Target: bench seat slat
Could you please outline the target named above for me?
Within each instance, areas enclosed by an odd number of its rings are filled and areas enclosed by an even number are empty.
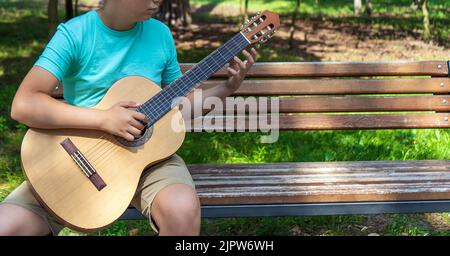
[[[319,186],[323,186],[329,184],[350,184],[354,183],[361,184],[381,184],[402,182],[407,183],[422,183],[423,180],[432,181],[450,182],[450,172],[437,172],[433,173],[433,177],[429,177],[431,173],[415,173],[415,176],[405,173],[398,174],[394,173],[387,176],[379,176],[379,174],[368,174],[355,172],[355,174],[335,174],[331,177],[326,175],[317,174],[301,175],[270,175],[258,176],[259,180],[254,180],[256,175],[244,175],[237,177],[221,175],[218,177],[212,176],[206,177],[199,175],[193,177],[197,179],[197,185],[203,188],[226,187],[256,186],[260,185],[265,186],[278,186],[282,184],[285,186],[300,186],[304,185]]]
[[[293,171],[304,173],[340,173],[342,172],[351,173],[355,170],[372,171],[388,171],[394,168],[396,172],[427,171],[449,171],[450,160],[409,160],[405,161],[353,161],[331,162],[294,162],[266,163],[262,164],[258,163],[244,164],[229,164],[225,165],[209,164],[191,164],[190,172],[193,174],[207,174],[214,173],[216,176],[222,173],[237,172],[242,172],[244,169],[247,174],[251,172],[256,172],[259,174],[270,172],[275,169],[277,173],[283,172],[285,173],[289,173]]]
[[[332,188],[327,193],[313,194],[308,189],[303,193],[296,192],[292,193],[283,193],[284,190],[275,191],[274,193],[258,194],[251,194],[251,192],[245,190],[235,191],[227,194],[212,190],[208,190],[210,195],[215,197],[207,197],[208,194],[202,195],[201,202],[204,205],[221,205],[264,204],[270,203],[275,204],[295,203],[348,202],[383,201],[418,200],[441,200],[450,198],[450,192],[448,189],[450,181],[440,187],[430,186],[426,184],[419,185],[414,189],[406,190],[397,189],[398,185],[394,183],[393,188],[380,190],[366,191],[366,193],[360,189],[367,187],[367,185],[349,188],[349,193],[339,193],[339,191]],[[243,194],[247,194],[249,197],[239,197]],[[267,192],[267,189],[263,189]],[[433,190],[435,192],[429,192]]]
[[[294,62],[268,62],[264,63],[258,62],[252,67],[246,77],[329,77],[352,76],[420,76],[424,75],[445,77],[448,76],[448,69],[447,62],[443,61],[418,61],[414,62]],[[193,63],[184,63],[180,65],[183,74],[193,67]],[[226,77],[227,73],[226,66],[217,72],[213,77]]]
[[[449,113],[427,113],[423,114],[381,114],[329,115],[279,115],[279,130],[349,130],[372,129],[405,129],[428,128],[450,128]],[[191,125],[187,127],[187,131],[199,132],[206,131],[210,132],[215,131],[237,130],[241,131],[240,126],[246,131],[268,131],[275,128],[265,123],[267,122],[260,122],[256,116],[251,115],[246,117],[240,117],[228,118],[221,116],[206,116],[197,118],[190,122]],[[270,116],[266,118],[270,121]],[[218,125],[221,123],[225,125]]]
[[[357,201],[378,201],[432,199],[436,200],[450,199],[450,161],[444,160],[416,160],[414,161],[370,161],[348,162],[311,162],[256,164],[196,164],[188,166],[194,180],[201,202],[206,205],[278,203],[334,202]],[[382,166],[377,170],[373,170],[377,166]],[[430,169],[426,170],[427,165]]]

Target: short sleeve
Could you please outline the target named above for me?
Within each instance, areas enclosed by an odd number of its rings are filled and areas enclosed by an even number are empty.
[[[61,81],[64,76],[69,69],[71,65],[75,62],[76,51],[76,47],[74,38],[68,30],[64,24],[60,24],[58,27],[56,32],[49,42],[41,55],[34,65],[45,69],[51,73],[60,81]]]
[[[163,85],[172,83],[174,81],[182,75],[177,58],[177,54],[175,44],[172,36],[169,29],[168,31],[167,36],[166,45],[167,57],[167,61],[164,69],[162,75],[162,79],[161,81]]]

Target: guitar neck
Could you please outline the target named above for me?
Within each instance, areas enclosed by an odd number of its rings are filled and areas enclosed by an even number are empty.
[[[219,48],[214,51],[179,78],[166,87],[153,97],[137,108],[137,111],[145,114],[148,118],[148,124],[149,128],[153,124],[168,112],[176,105],[177,99],[186,95],[201,84],[201,83],[209,78],[233,58],[250,44],[242,33],[238,33],[232,38]]]

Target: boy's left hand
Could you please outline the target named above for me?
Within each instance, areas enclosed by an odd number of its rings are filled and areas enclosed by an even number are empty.
[[[247,60],[242,61],[236,56],[231,60],[227,69],[228,73],[228,80],[226,84],[227,88],[233,92],[239,88],[248,71],[252,66],[255,63],[257,52],[253,47],[250,54],[248,51],[244,50],[242,52],[246,59]]]

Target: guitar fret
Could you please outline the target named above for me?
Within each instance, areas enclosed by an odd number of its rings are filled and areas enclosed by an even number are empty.
[[[179,97],[187,95],[190,91],[198,86],[202,81],[206,80],[228,62],[236,55],[250,44],[240,32],[223,45],[194,66],[182,76],[173,82],[150,99],[138,108],[139,111],[145,114],[149,117],[149,125],[151,125],[171,109],[173,100]]]

